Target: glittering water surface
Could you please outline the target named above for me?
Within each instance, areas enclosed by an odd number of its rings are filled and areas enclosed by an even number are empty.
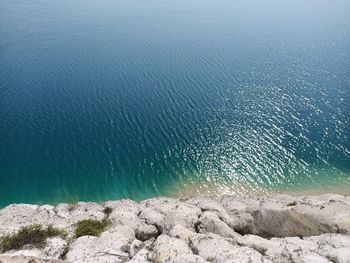
[[[117,198],[131,198],[138,199],[187,191],[201,193],[215,189],[214,194],[230,193],[247,194],[257,191],[264,192],[279,190],[292,191],[302,188],[325,191],[336,191],[338,185],[350,195],[350,2],[346,0],[247,1],[151,0],[98,0],[0,0],[0,206],[15,202],[53,203],[77,199],[98,201]]]

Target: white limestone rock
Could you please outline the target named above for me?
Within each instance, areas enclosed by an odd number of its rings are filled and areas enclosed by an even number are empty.
[[[317,254],[307,254],[309,255],[302,256],[296,261],[294,262],[299,263],[299,262],[302,263],[332,263],[331,261]]]
[[[59,237],[53,237],[47,239],[46,245],[44,249],[44,252],[48,258],[60,259],[61,257],[66,251],[68,247],[68,244],[66,240]]]
[[[294,197],[286,195],[277,195],[270,197],[258,197],[254,198],[244,197],[223,197],[219,199],[230,215],[233,221],[238,217],[245,220],[245,232],[258,235],[274,237],[297,236],[304,236],[319,235],[325,233],[332,233],[345,232],[350,230],[350,202],[348,197],[336,195],[325,195],[317,197]],[[230,224],[237,232],[241,232],[235,226]]]
[[[103,233],[102,233],[100,237],[84,236],[80,237],[73,242],[68,253],[67,252],[66,258],[68,262],[74,263],[87,262],[85,263],[94,262],[108,263],[112,262],[114,263],[124,262],[129,259],[128,248],[131,242],[129,234],[125,235],[120,230],[118,233],[117,228],[113,230],[109,230]],[[128,233],[128,228],[125,226],[126,229],[122,231]],[[121,230],[122,226],[118,229]]]
[[[133,258],[126,262],[131,263],[152,263],[154,262],[147,260],[151,257],[150,254],[151,253],[148,248],[144,248],[140,250]]]
[[[139,240],[136,239],[132,241],[129,247],[129,251],[128,252],[130,257],[132,258],[145,246],[143,242]]]
[[[197,255],[189,254],[183,254],[165,261],[167,263],[207,263],[210,262],[203,259],[203,258]]]
[[[233,238],[239,236],[236,232],[229,227],[226,223],[219,219],[219,217],[214,212],[206,211],[199,218],[199,222],[196,226],[196,230],[200,233],[213,233],[219,235],[223,237],[231,237]]]
[[[0,210],[0,235],[10,234],[20,228],[31,224],[35,224],[39,222],[47,222],[49,217],[49,213],[42,211],[38,210],[39,206],[37,205],[17,204],[13,204],[15,205],[10,205]]]
[[[154,209],[150,207],[147,207],[141,211],[139,215],[139,218],[143,219],[144,221],[148,223],[156,226],[161,230],[163,230],[165,225],[165,218],[164,214],[161,213]]]
[[[198,234],[186,228],[180,224],[177,225],[176,224],[170,232],[169,231],[169,236],[183,240],[186,244],[189,244],[189,239],[194,236]]]
[[[126,262],[139,263],[162,262],[195,262],[199,263],[206,262],[248,262],[301,263],[325,262],[350,263],[350,228],[350,200],[349,196],[333,195],[326,195],[311,197],[278,195],[269,197],[237,197],[229,196],[210,198],[195,198],[182,201],[172,198],[156,198],[137,203],[130,200],[110,201],[103,204],[84,202],[73,204],[60,204],[54,207],[49,205],[10,205],[0,210],[0,237],[15,232],[21,227],[33,224],[50,225],[67,230],[71,241],[65,262]],[[51,237],[44,248],[37,248],[27,245],[19,250],[8,251],[0,256],[9,262],[19,262],[18,260],[34,259],[38,262],[57,262],[61,255],[67,253],[67,241],[59,237]],[[102,210],[109,206],[112,210],[108,217],[112,224],[99,237],[85,236],[75,239],[74,232],[77,222],[84,219],[95,219],[100,220],[107,217]]]
[[[28,249],[24,248],[20,250],[12,250],[8,251],[4,254],[2,255],[13,256],[22,256],[29,257],[42,258],[46,258],[46,255],[43,250],[35,248],[30,248]]]
[[[90,202],[79,202],[75,204],[61,204],[57,205],[54,209],[55,215],[48,223],[56,226],[57,227],[65,228],[69,232],[73,232],[75,224],[79,221],[89,219],[97,220],[101,220],[105,217],[102,206],[96,203]]]
[[[140,224],[136,230],[136,238],[142,241],[145,241],[153,237],[159,236],[158,235],[159,233],[157,228],[153,225],[145,224]]]
[[[152,246],[153,255],[152,257],[154,262],[159,263],[165,262],[171,260],[176,257],[182,255],[190,254],[192,253],[190,249],[187,244],[183,241],[179,239],[173,238],[166,235],[160,235]]]
[[[210,198],[194,198],[186,201],[186,203],[191,204],[196,206],[202,210],[202,212],[208,211],[217,212],[221,212],[226,213],[227,211],[222,204],[215,200]]]
[[[201,257],[208,261],[215,263],[234,263],[257,262],[266,263],[271,261],[263,258],[263,256],[257,251],[251,248],[238,246],[234,240],[225,238],[212,234],[205,234],[193,237],[189,240],[191,241],[190,245],[193,251]]]
[[[337,234],[326,234],[317,236],[305,238],[305,239],[315,243],[317,246],[316,252],[320,255],[324,256],[326,258],[330,259],[334,262],[341,263],[350,263],[350,234],[343,234],[345,235]]]
[[[18,256],[0,255],[0,262],[3,263],[63,263],[63,261],[51,259],[45,259],[29,256]]]
[[[135,214],[139,213],[139,212],[141,208],[140,204],[134,201],[126,199],[121,199],[123,200],[109,201],[104,203],[103,206],[112,208],[112,214],[116,212],[121,212],[121,211],[125,212],[129,212]]]
[[[201,214],[201,210],[197,207],[193,205],[182,202],[176,199],[168,198],[154,198],[156,199],[151,199],[141,202],[146,207],[150,207],[164,215],[164,231],[167,232],[171,230],[175,225],[180,224],[187,228],[191,230],[195,230],[195,225],[198,220],[199,215]]]

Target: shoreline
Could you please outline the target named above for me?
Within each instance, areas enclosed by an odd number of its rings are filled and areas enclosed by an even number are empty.
[[[289,185],[271,186],[250,184],[242,182],[232,182],[228,183],[222,182],[207,182],[190,181],[175,187],[176,191],[169,197],[182,198],[211,197],[219,197],[225,195],[244,197],[250,197],[258,195],[261,196],[270,196],[284,194],[294,196],[313,196],[320,195],[327,193],[345,195],[350,195],[350,177],[336,182],[330,182],[312,183],[301,185],[295,185],[287,186]]]
[[[129,199],[137,202],[141,202],[148,199],[165,197],[170,198],[177,198],[181,199],[186,198],[214,197],[227,196],[247,197],[262,196],[286,195],[297,196],[312,196],[321,195],[325,193],[345,195],[350,195],[350,177],[334,182],[325,182],[317,183],[315,182],[302,185],[287,185],[271,186],[251,184],[240,182],[226,182],[194,181],[182,181],[174,185],[164,193],[158,195],[141,198],[129,198],[131,197],[120,198],[102,197],[90,199],[91,198],[79,198],[74,195],[70,198],[52,198],[45,201],[31,202],[16,202],[0,206],[0,210],[9,205],[16,204],[24,204],[43,205],[47,204],[55,206],[62,203],[81,202],[93,202],[101,204],[113,200],[120,200]]]
[[[39,224],[43,232],[49,226],[59,229],[58,233],[64,230],[65,235],[49,236],[41,246],[34,244],[25,244],[21,247],[4,251],[0,255],[1,262],[39,262],[110,262],[151,263],[172,262],[176,263],[195,262],[332,262],[348,263],[350,258],[350,195],[328,194],[313,196],[293,196],[284,194],[268,196],[233,196],[225,195],[217,197],[173,198],[163,197],[153,198],[138,202],[126,199],[101,203],[90,202],[62,203],[55,206],[45,205],[13,204],[0,210],[0,237],[9,240],[29,226]],[[77,229],[81,222],[109,222],[95,237],[92,233],[83,231],[83,235],[77,237]]]

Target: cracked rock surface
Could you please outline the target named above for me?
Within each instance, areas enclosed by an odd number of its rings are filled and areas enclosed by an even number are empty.
[[[285,195],[246,197],[227,196],[208,198],[177,199],[171,198],[153,198],[139,203],[129,200],[110,201],[102,204],[90,202],[80,202],[74,205],[60,204],[56,206],[17,204],[8,206],[0,210],[0,237],[13,233],[22,227],[34,224],[51,225],[58,228],[62,228],[68,232],[68,237],[50,237],[44,247],[39,248],[28,245],[19,250],[9,250],[0,255],[0,262],[24,262],[29,263],[40,262],[64,262],[81,263],[85,262],[120,263],[128,262],[137,263],[171,263],[200,263],[207,262],[242,263],[246,262],[305,263],[323,262],[350,263],[350,196],[328,194],[317,196],[291,196]],[[103,210],[107,207],[112,208],[107,218],[112,223],[98,236],[88,236],[74,237],[75,225],[81,220],[88,219],[101,220],[107,217]]]

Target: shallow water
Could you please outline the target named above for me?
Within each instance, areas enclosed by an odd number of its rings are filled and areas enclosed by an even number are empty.
[[[74,199],[100,201],[108,199],[125,198],[141,199],[161,195],[172,195],[190,189],[199,192],[217,188],[216,194],[225,193],[247,194],[253,192],[292,191],[304,188],[325,191],[336,191],[337,185],[350,194],[350,18],[350,2],[346,0],[249,1],[216,1],[104,0],[100,1],[84,0],[0,0],[0,206],[15,202],[38,203],[55,203]]]

